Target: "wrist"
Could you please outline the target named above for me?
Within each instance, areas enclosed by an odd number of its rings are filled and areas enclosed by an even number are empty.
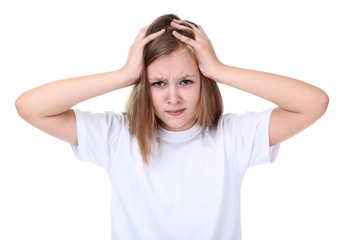
[[[135,74],[135,72],[132,68],[131,70],[126,64],[124,67],[119,70],[118,70],[121,76],[119,79],[122,79],[120,80],[121,82],[122,88],[130,86],[134,84],[139,80],[140,76],[139,74]]]
[[[220,62],[217,63],[212,66],[214,67],[211,67],[211,73],[210,71],[208,75],[207,73],[207,77],[217,82],[222,83],[223,83],[223,75],[225,70],[226,72],[226,68],[227,66]]]

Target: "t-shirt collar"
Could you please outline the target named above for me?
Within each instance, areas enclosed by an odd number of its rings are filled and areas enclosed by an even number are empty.
[[[195,125],[188,129],[183,131],[172,131],[166,130],[166,129],[159,125],[158,129],[159,135],[160,138],[171,142],[180,142],[188,140],[194,137],[200,133],[202,129],[202,128],[199,124],[195,124]]]

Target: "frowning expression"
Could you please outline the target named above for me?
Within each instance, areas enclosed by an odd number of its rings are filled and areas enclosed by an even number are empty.
[[[200,88],[201,84],[200,79],[200,74],[197,63],[195,58],[188,48],[182,47],[166,55],[159,58],[149,65],[147,69],[148,73],[148,78],[150,85],[150,90],[153,107],[156,115],[159,118],[161,126],[166,129],[172,131],[182,131],[191,128],[194,124],[194,117],[200,98]]]

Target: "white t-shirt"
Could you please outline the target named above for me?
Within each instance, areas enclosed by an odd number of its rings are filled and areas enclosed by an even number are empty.
[[[171,132],[160,127],[158,136],[152,146],[149,166],[145,165],[139,151],[139,147],[136,138],[131,136],[128,130],[128,119],[126,115],[109,112],[97,114],[75,110],[77,125],[78,142],[79,146],[72,146],[76,157],[82,161],[91,162],[104,168],[109,175],[112,188],[111,214],[112,218],[112,240],[126,240],[139,239],[150,240],[169,239],[174,240],[241,239],[240,204],[240,190],[243,177],[247,168],[259,164],[274,162],[278,151],[279,145],[270,148],[268,131],[270,115],[272,110],[267,110],[261,113],[254,113],[248,112],[244,115],[232,114],[226,114],[221,117],[216,128],[208,128],[204,132],[198,124],[185,131],[179,132]]]

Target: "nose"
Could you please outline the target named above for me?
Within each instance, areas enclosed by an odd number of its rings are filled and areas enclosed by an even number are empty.
[[[179,90],[176,86],[172,86],[170,87],[169,88],[168,94],[168,98],[167,100],[168,104],[172,104],[172,105],[181,103],[181,97],[179,91]]]

